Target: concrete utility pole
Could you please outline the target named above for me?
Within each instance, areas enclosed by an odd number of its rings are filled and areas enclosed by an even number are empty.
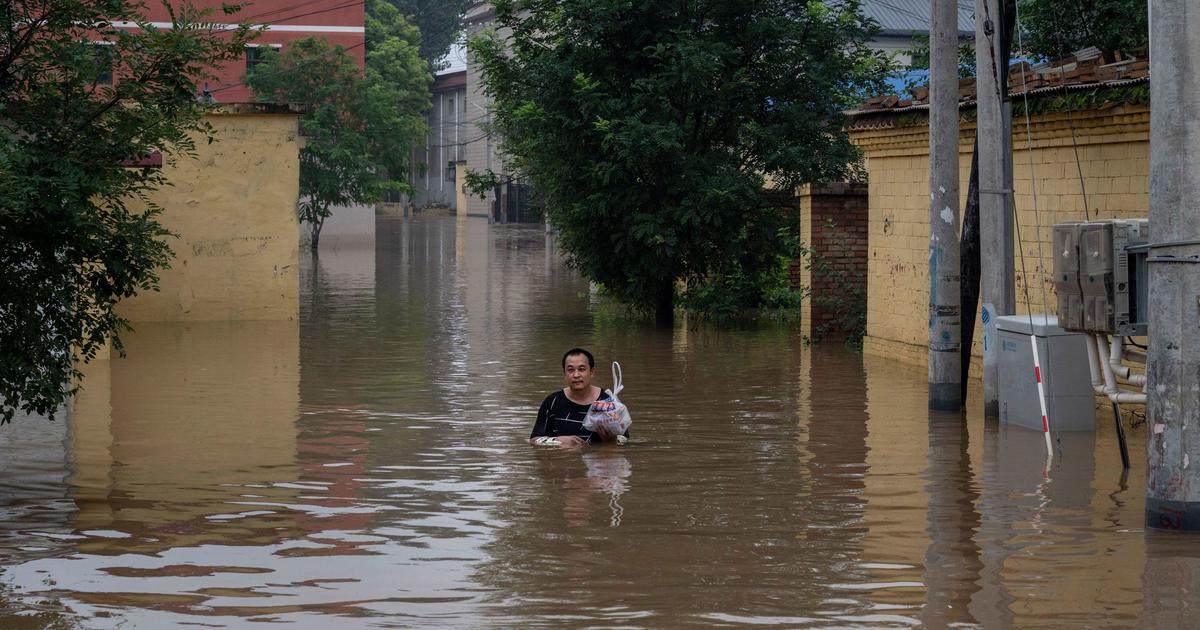
[[[1013,271],[1013,238],[1011,169],[1007,167],[1011,153],[1011,133],[1006,133],[1004,107],[1007,88],[1006,78],[1008,67],[1007,51],[1003,50],[1004,24],[1001,0],[976,0],[975,27],[977,82],[977,129],[979,160],[979,183],[981,284],[983,332],[984,411],[986,417],[999,418],[998,363],[994,323],[996,316],[1013,314],[1015,310]]]
[[[1200,14],[1193,0],[1151,0],[1151,97],[1150,222],[1153,243],[1148,253],[1149,312],[1148,319],[1149,340],[1147,373],[1148,415],[1146,518],[1148,527],[1200,532],[1200,210],[1196,207],[1200,196]]]
[[[962,409],[960,358],[961,333],[959,235],[959,128],[957,58],[957,4],[955,0],[931,0],[930,51],[931,73],[929,128],[930,137],[929,290],[929,321],[928,401],[930,410],[958,411]]]

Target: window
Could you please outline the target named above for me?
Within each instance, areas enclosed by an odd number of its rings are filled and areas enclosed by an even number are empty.
[[[445,181],[454,182],[456,178],[456,162],[451,161],[447,163],[447,167],[445,173]]]
[[[89,42],[86,49],[89,73],[94,84],[101,85],[113,85],[113,62],[114,58],[113,45],[109,42]]]
[[[252,73],[255,67],[264,61],[267,50],[273,50],[278,51],[282,47],[279,45],[264,45],[250,44],[245,47],[246,59],[246,75]]]

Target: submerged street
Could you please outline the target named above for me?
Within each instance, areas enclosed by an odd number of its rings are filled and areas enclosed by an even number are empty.
[[[330,248],[302,261],[300,321],[140,325],[126,340],[127,357],[87,366],[84,392],[55,421],[19,417],[0,434],[0,628],[239,627],[278,621],[297,628],[590,626],[666,627],[774,624],[789,627],[1161,627],[1186,618],[1200,607],[1200,540],[1144,530],[1145,424],[1130,427],[1132,470],[1123,476],[1111,416],[1098,413],[1096,433],[1061,433],[1048,469],[1041,433],[984,422],[974,402],[970,417],[929,416],[925,369],[833,346],[807,347],[796,329],[775,321],[724,327],[682,320],[666,332],[607,303],[564,263],[542,227],[490,226],[483,220],[377,218],[374,246]],[[539,402],[562,383],[561,352],[578,344],[596,353],[596,385],[608,387],[610,361],[622,363],[633,439],[627,446],[560,450],[526,444]]]

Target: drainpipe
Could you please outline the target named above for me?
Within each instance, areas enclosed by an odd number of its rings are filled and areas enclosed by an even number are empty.
[[[1095,394],[1107,396],[1102,374],[1096,340],[1097,335],[1089,335],[1086,343],[1091,380],[1092,387]]]
[[[1111,356],[1106,334],[1096,334],[1095,339],[1096,349],[1104,378],[1104,392],[1112,402],[1125,403],[1145,404],[1148,396],[1144,393],[1127,392],[1119,389],[1111,362],[1102,360],[1106,356]]]
[[[1124,337],[1120,336],[1114,336],[1109,359],[1109,363],[1117,377],[1125,380],[1134,385],[1144,385],[1146,379],[1145,374],[1133,372],[1129,367],[1125,366],[1122,362],[1125,355],[1124,344]]]

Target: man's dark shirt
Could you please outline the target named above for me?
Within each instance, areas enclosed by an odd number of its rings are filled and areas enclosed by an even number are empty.
[[[558,390],[546,397],[539,410],[537,419],[529,438],[545,436],[555,437],[573,435],[581,437],[591,443],[600,443],[602,438],[582,426],[590,408],[590,404],[581,405],[570,401],[562,391]],[[603,389],[598,400],[610,400],[611,396]]]

